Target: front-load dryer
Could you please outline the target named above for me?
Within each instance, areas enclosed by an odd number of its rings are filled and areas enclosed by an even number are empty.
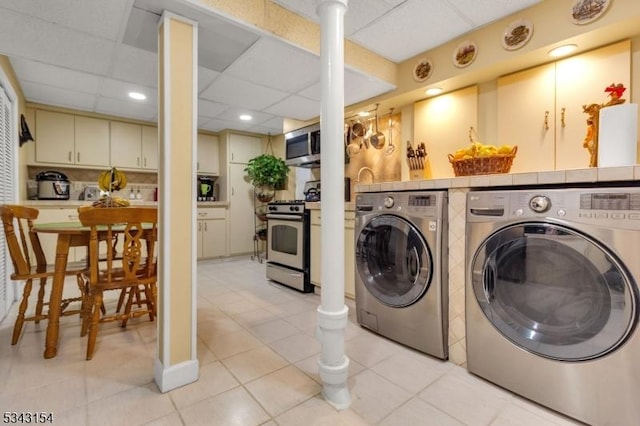
[[[448,250],[447,193],[443,191],[369,193],[359,194],[356,198],[355,254],[355,289],[357,318],[360,325],[388,338],[425,353],[444,359],[448,359]]]
[[[592,425],[637,425],[640,418],[640,335],[638,328],[638,282],[640,274],[640,188],[620,187],[613,188],[529,189],[525,190],[474,192],[467,193],[466,320],[467,366],[469,371],[529,399]]]

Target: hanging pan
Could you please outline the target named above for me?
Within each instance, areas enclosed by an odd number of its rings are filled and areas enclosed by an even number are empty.
[[[375,124],[376,128],[375,132],[369,139],[370,145],[377,149],[381,149],[385,143],[385,135],[379,131],[378,124],[378,112],[379,104],[376,104]]]

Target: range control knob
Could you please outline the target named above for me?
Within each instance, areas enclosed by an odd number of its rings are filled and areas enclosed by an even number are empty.
[[[385,197],[384,202],[383,202],[385,207],[387,208],[391,208],[393,207],[395,202],[393,198],[393,197],[388,196],[390,197]]]
[[[530,208],[535,212],[540,213],[545,212],[550,209],[551,205],[551,201],[548,197],[539,195],[532,198],[529,203]]]

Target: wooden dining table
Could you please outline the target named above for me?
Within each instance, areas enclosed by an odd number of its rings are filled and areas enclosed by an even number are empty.
[[[69,252],[71,247],[88,247],[90,235],[91,226],[83,226],[81,222],[59,222],[57,223],[43,223],[34,225],[34,231],[38,233],[49,234],[57,234],[57,239],[54,269],[54,274],[50,292],[48,320],[44,354],[44,358],[54,358],[57,354],[57,345],[59,338],[60,321],[61,311],[61,304],[68,261]],[[124,224],[121,229],[124,230]]]

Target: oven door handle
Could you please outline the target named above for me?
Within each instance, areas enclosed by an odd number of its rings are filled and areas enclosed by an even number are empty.
[[[303,220],[302,216],[298,215],[277,214],[268,214],[266,215],[267,219],[271,219],[286,220],[291,221],[302,222]]]

